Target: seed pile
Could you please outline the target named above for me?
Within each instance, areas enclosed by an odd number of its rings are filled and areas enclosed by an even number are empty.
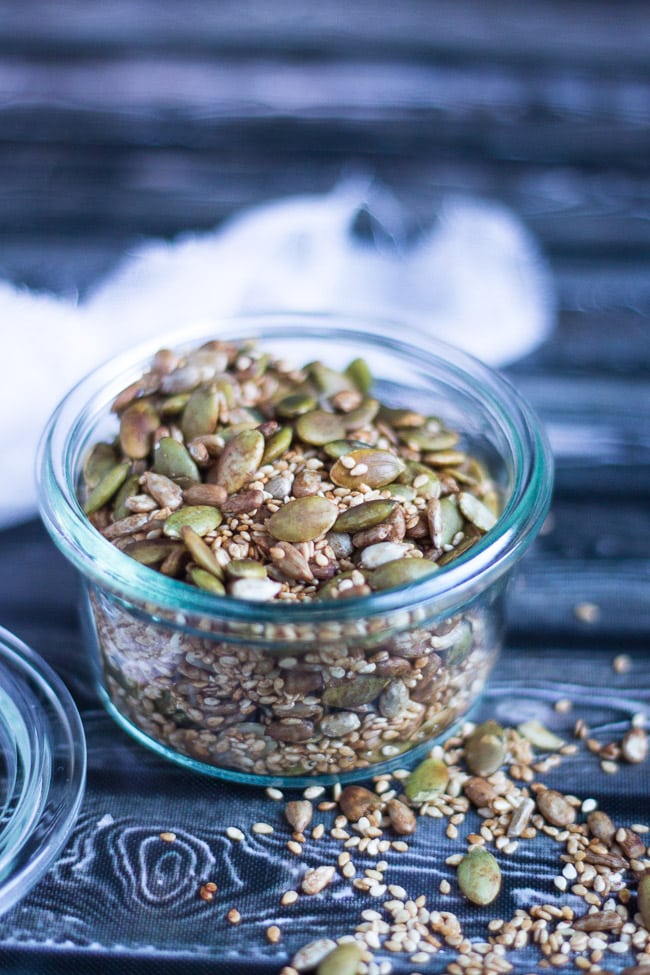
[[[119,395],[112,406],[120,422],[116,442],[95,444],[84,465],[84,508],[94,525],[119,549],[149,567],[216,594],[261,601],[347,598],[414,582],[464,552],[496,522],[499,498],[489,474],[480,461],[462,450],[459,433],[447,428],[439,418],[384,405],[370,395],[372,380],[364,360],[355,360],[341,373],[315,361],[298,370],[249,345],[213,341],[184,355],[161,349],[149,371]]]
[[[358,784],[335,787],[331,799],[317,786],[285,805],[285,815],[292,832],[286,848],[299,857],[308,837],[322,842],[327,851],[322,866],[305,868],[301,887],[283,893],[280,904],[288,908],[306,896],[327,896],[328,887],[346,883],[369,900],[352,932],[336,938],[320,938],[301,947],[280,974],[389,975],[393,968],[390,956],[427,971],[435,956],[454,954],[444,970],[449,975],[495,975],[521,969],[511,952],[537,953],[534,970],[570,967],[595,974],[607,971],[607,958],[633,957],[626,975],[646,975],[650,967],[650,865],[647,823],[618,826],[595,802],[549,788],[539,778],[579,749],[581,738],[566,744],[536,722],[509,729],[490,721],[478,726],[468,724],[411,771],[405,769],[374,776],[370,787]],[[496,902],[501,890],[501,867],[543,838],[550,838],[558,848],[558,873],[547,881],[547,902],[516,909],[511,917],[493,916],[486,921],[485,940],[469,940],[458,917],[441,906],[448,894],[459,890],[473,912]],[[391,863],[408,852],[415,831],[444,827],[447,837],[462,847],[436,866],[438,875],[447,871],[433,892],[410,891],[390,881]],[[648,738],[640,715],[630,729],[640,741]],[[269,798],[283,801],[280,790],[268,789]],[[333,824],[327,828],[321,814],[333,814]],[[499,762],[495,769],[495,739]]]
[[[119,427],[115,441],[95,444],[84,465],[84,507],[94,526],[115,546],[149,568],[220,597],[287,604],[356,598],[411,583],[440,569],[477,541],[496,522],[499,500],[493,479],[480,461],[463,450],[460,437],[438,418],[380,403],[370,392],[373,380],[365,363],[356,359],[341,373],[315,361],[297,370],[251,345],[215,341],[182,355],[164,349],[155,356],[149,371],[118,396],[113,406]],[[107,689],[116,708],[150,737],[200,762],[258,775],[313,775],[352,771],[392,759],[443,730],[465,712],[485,682],[497,650],[491,608],[475,604],[470,611],[421,625],[417,608],[389,619],[367,617],[361,608],[354,618],[318,624],[267,623],[263,633],[275,644],[273,654],[261,648],[254,612],[247,624],[206,617],[163,620],[164,610],[143,600],[143,611],[157,618],[146,621],[98,591],[91,595]],[[178,631],[189,623],[195,633]]]

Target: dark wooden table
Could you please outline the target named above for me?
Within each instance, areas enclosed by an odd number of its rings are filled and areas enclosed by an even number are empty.
[[[606,741],[620,737],[634,713],[650,713],[650,182],[650,13],[645,3],[447,2],[281,4],[114,0],[110,5],[0,0],[0,275],[13,282],[66,294],[84,293],[141,239],[211,228],[242,207],[287,194],[328,190],[345,171],[361,166],[394,190],[416,221],[427,222],[441,194],[467,191],[508,204],[536,235],[552,267],[560,307],[556,328],[543,346],[506,371],[534,404],[548,426],[558,466],[552,520],[525,562],[511,595],[508,643],[480,712],[512,717],[541,712],[567,737],[580,716]],[[296,881],[296,865],[286,853],[280,806],[250,790],[197,779],[154,758],[118,731],[101,709],[89,679],[77,616],[75,576],[35,520],[0,532],[0,621],[40,652],[66,680],[81,710],[89,751],[88,787],[78,826],[60,860],[19,906],[0,920],[0,971],[10,973],[277,972],[310,937],[350,933],[368,902],[344,887],[293,912],[279,906],[279,894]],[[596,757],[584,749],[554,782],[584,798],[590,795],[621,824],[650,823],[649,764],[604,774]],[[403,871],[434,902],[451,844],[431,827]],[[543,902],[564,899],[553,883],[558,864],[547,851],[511,867],[509,891],[526,872]],[[143,860],[147,839],[173,828],[184,843],[171,869]],[[261,818],[276,824],[275,840],[250,839],[236,850],[224,835],[231,821],[247,829]],[[444,971],[454,956],[447,950],[421,968],[404,954],[377,953],[399,973]],[[209,905],[196,898],[195,880],[212,857],[219,875],[219,894]],[[491,909],[465,916],[471,937],[485,938]],[[633,956],[608,952],[601,967],[619,972]],[[539,954],[511,958],[518,972],[538,970]],[[280,944],[268,944],[263,931],[276,918],[284,931]],[[244,917],[238,928],[226,924],[225,913],[236,904]],[[560,697],[575,702],[569,716],[553,710]],[[519,905],[504,895],[498,909],[502,917]],[[318,863],[323,846],[307,850],[303,860]],[[617,673],[612,661],[624,653],[630,664]],[[156,891],[144,882],[158,875]]]

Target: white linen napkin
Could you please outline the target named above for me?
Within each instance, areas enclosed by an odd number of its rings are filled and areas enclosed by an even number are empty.
[[[497,367],[525,354],[546,337],[555,319],[551,275],[531,235],[511,211],[491,202],[460,197],[444,198],[432,227],[412,241],[405,230],[406,218],[391,193],[369,181],[348,180],[323,195],[298,196],[252,207],[210,233],[184,235],[170,243],[153,241],[140,247],[83,301],[41,294],[0,281],[0,324],[4,364],[0,393],[0,434],[3,456],[0,483],[0,528],[35,515],[36,490],[32,471],[38,437],[57,402],[80,377],[110,356],[146,338],[178,329],[185,323],[259,311],[336,311],[400,319],[461,347]]]

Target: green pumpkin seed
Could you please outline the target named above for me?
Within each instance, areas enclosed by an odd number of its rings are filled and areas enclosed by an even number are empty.
[[[115,522],[131,514],[130,510],[126,505],[126,500],[138,492],[139,488],[139,477],[136,473],[128,476],[116,494],[113,501],[113,510],[112,515]]]
[[[517,729],[520,735],[527,739],[534,747],[546,751],[556,751],[564,746],[565,741],[545,727],[542,723],[535,719],[532,719],[519,725]]]
[[[381,590],[403,586],[420,580],[432,574],[437,570],[438,566],[425,558],[400,558],[385,563],[369,574],[368,581],[372,589]]]
[[[168,397],[159,406],[161,417],[174,416],[182,413],[190,399],[190,393],[181,393]]]
[[[201,480],[198,467],[183,444],[171,437],[162,437],[158,442],[154,451],[154,469],[157,473],[162,474],[172,479],[186,478],[192,481]]]
[[[442,451],[425,453],[422,458],[430,465],[440,468],[451,468],[464,463],[466,456],[464,453],[457,451]],[[458,473],[461,480],[463,479],[462,472],[458,472],[454,470],[450,473],[454,474]]]
[[[327,687],[322,694],[322,699],[325,704],[331,707],[344,708],[357,708],[376,699],[388,683],[389,679],[370,675],[359,675],[353,681],[342,684]]]
[[[465,741],[465,755],[467,767],[473,775],[488,776],[498,770],[505,761],[506,751],[503,728],[494,720],[489,720],[477,726]]]
[[[379,413],[379,418],[389,425],[397,430],[404,428],[415,428],[423,426],[426,421],[426,417],[418,412],[409,409],[397,408],[391,408],[382,404]]]
[[[369,367],[365,359],[361,358],[354,358],[348,365],[344,371],[344,375],[351,381],[355,388],[359,390],[362,394],[366,394],[371,388],[373,384],[373,378]]]
[[[244,430],[236,435],[226,445],[217,463],[216,482],[226,488],[229,494],[238,491],[248,482],[259,467],[263,456],[265,445],[263,434],[257,430]]]
[[[405,793],[410,802],[420,804],[428,801],[444,793],[449,781],[449,771],[447,765],[441,760],[430,756],[425,759],[411,772],[406,781],[405,788]]]
[[[411,449],[421,451],[439,451],[446,450],[456,445],[459,439],[459,435],[455,432],[444,430],[431,430],[426,427],[422,427],[418,429],[404,429],[399,432],[400,439]]]
[[[394,481],[405,470],[405,463],[397,456],[385,450],[370,448],[362,448],[351,452],[335,462],[330,471],[330,478],[338,486],[355,489],[362,483],[371,488],[380,488]]]
[[[106,504],[119,489],[126,479],[131,466],[130,462],[126,461],[108,469],[94,489],[89,494],[84,505],[84,510],[86,514],[90,514],[98,510]]]
[[[138,400],[127,407],[121,415],[119,436],[120,444],[124,454],[133,459],[143,459],[147,457],[151,447],[152,435],[159,425],[160,417],[149,400]]]
[[[199,567],[191,567],[188,574],[191,580],[198,588],[208,591],[219,596],[225,596],[226,592],[225,588],[219,579],[211,572]]]
[[[443,553],[437,560],[438,565],[441,567],[451,562],[473,546],[481,536],[479,530],[472,525],[468,523],[464,525],[462,532],[462,538],[455,545],[452,549]]]
[[[353,532],[372,527],[386,520],[399,503],[388,499],[376,499],[371,501],[352,506],[339,515],[334,525],[334,531],[341,532]]]
[[[163,531],[166,536],[172,538],[182,538],[184,526],[190,527],[198,536],[204,536],[218,527],[222,520],[222,514],[216,507],[204,505],[197,505],[184,507],[172,513],[163,524]]]
[[[226,571],[229,578],[233,579],[242,578],[258,578],[265,579],[267,574],[265,566],[258,562],[252,559],[237,559],[229,562],[226,567]]]
[[[320,392],[329,397],[339,392],[345,391],[355,388],[349,378],[343,374],[325,365],[322,362],[316,361],[305,365],[305,370]]]
[[[320,446],[331,441],[342,439],[347,431],[342,416],[322,410],[313,410],[298,417],[295,426],[296,433],[304,443]]]
[[[496,899],[501,889],[502,877],[499,865],[494,856],[487,849],[477,847],[464,856],[458,865],[457,872],[458,884],[463,894],[473,903],[480,906],[486,906]]]
[[[186,524],[181,527],[181,535],[186,547],[197,565],[210,573],[220,580],[223,580],[224,576],[223,568],[217,560],[212,550],[203,540],[200,534],[193,528],[190,525]]]
[[[324,451],[331,458],[336,459],[357,449],[366,448],[371,448],[371,445],[359,440],[349,439],[334,440],[322,446]]]
[[[100,482],[104,476],[110,470],[118,463],[118,456],[113,446],[109,443],[99,442],[91,449],[86,458],[83,467],[83,479],[85,486],[88,491],[92,491]]]
[[[417,496],[417,491],[410,485],[395,482],[386,486],[386,490],[395,498],[408,503],[413,501]]]
[[[458,502],[460,510],[467,520],[473,524],[482,532],[486,532],[494,526],[497,520],[496,515],[484,504],[473,495],[467,492],[460,492],[458,496]]]
[[[298,417],[313,410],[317,407],[317,400],[312,396],[305,393],[294,393],[286,396],[279,401],[276,405],[276,412],[279,417],[289,419]]]
[[[199,387],[192,393],[183,412],[181,423],[181,427],[185,440],[189,441],[198,436],[212,434],[216,427],[219,418],[220,404],[220,397],[215,386],[209,387]]]
[[[122,550],[131,557],[142,564],[149,566],[158,565],[173,552],[182,548],[178,543],[161,539],[156,539],[152,540],[147,540],[135,541]]]
[[[293,436],[293,429],[288,426],[286,427],[281,427],[266,440],[264,449],[260,463],[260,468],[271,463],[283,455],[289,448],[291,444]]]
[[[295,542],[311,541],[322,536],[332,527],[338,516],[338,507],[332,502],[318,495],[312,495],[289,501],[276,511],[267,521],[266,528],[273,537],[282,541]]]
[[[358,975],[363,954],[363,949],[357,941],[341,943],[318,964],[317,975]]]
[[[340,418],[346,430],[351,431],[362,428],[372,423],[378,413],[380,405],[376,399],[366,397],[360,405],[354,409],[342,415]]]
[[[456,504],[449,498],[445,497],[440,500],[441,530],[439,545],[445,545],[450,544],[452,540],[463,527],[464,522]]]

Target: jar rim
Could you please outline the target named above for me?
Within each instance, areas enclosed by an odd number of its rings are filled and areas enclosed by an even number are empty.
[[[548,438],[534,410],[509,380],[468,353],[400,321],[325,313],[274,312],[255,315],[238,315],[197,323],[142,343],[91,371],[62,399],[42,433],[37,456],[37,476],[40,513],[46,527],[60,550],[88,580],[130,604],[162,607],[173,613],[250,624],[252,616],[259,624],[318,623],[379,616],[435,602],[446,613],[483,589],[510,568],[521,556],[537,534],[549,508],[553,484],[553,461]],[[419,368],[444,368],[445,374],[467,389],[480,389],[481,401],[508,440],[513,468],[512,489],[496,525],[467,551],[431,575],[403,587],[340,600],[312,600],[298,603],[250,601],[206,592],[147,568],[117,549],[97,531],[86,516],[76,494],[77,456],[74,449],[88,424],[90,405],[95,403],[93,417],[95,424],[117,393],[142,373],[143,367],[160,347],[190,349],[198,342],[216,338],[265,341],[293,335],[298,327],[302,335],[376,345],[394,355],[415,357]],[[103,410],[97,405],[101,394]]]

